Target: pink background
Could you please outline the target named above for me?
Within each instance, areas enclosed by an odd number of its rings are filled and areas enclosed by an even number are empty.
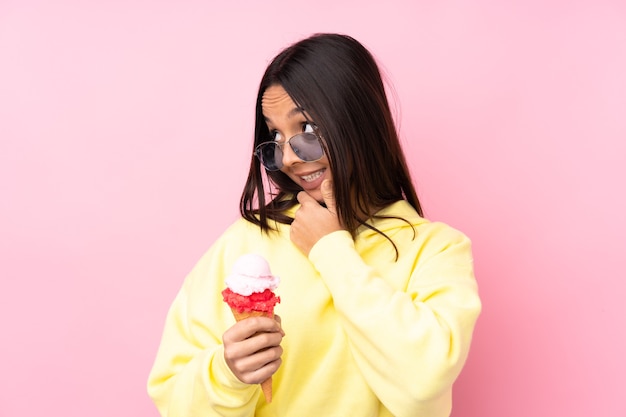
[[[395,89],[397,117],[428,218],[444,221],[466,232],[474,240],[476,269],[484,305],[468,364],[457,384],[453,417],[626,416],[623,394],[626,365],[624,290],[626,139],[626,7],[623,1],[395,1],[379,2],[320,0],[306,4],[290,1],[5,1],[0,2],[0,273],[1,279],[0,416],[157,416],[145,390],[146,379],[156,351],[166,311],[183,278],[214,239],[235,217],[250,150],[256,88],[268,60],[287,44],[316,31],[340,31],[357,37],[381,60]]]

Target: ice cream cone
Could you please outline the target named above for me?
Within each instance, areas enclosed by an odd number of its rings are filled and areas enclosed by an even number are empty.
[[[273,291],[278,285],[280,278],[272,274],[268,263],[262,256],[254,254],[245,254],[238,258],[234,265],[231,273],[225,280],[227,287],[222,293],[225,302],[229,305],[234,316],[237,321],[252,317],[263,317],[274,318],[274,306],[280,302],[280,298]],[[271,377],[261,383],[262,388],[265,398],[268,403],[272,401],[272,379]]]
[[[271,403],[272,399],[272,377],[270,377],[264,381],[260,384],[267,403]]]
[[[254,311],[240,312],[233,308],[230,308],[237,322],[247,318],[254,317],[265,317],[274,318],[273,312],[258,311]],[[264,381],[260,384],[267,403],[270,403],[272,400],[272,377],[270,377]]]
[[[250,317],[265,317],[274,318],[274,314],[270,312],[260,311],[252,311],[240,312],[233,308],[231,308],[231,310],[237,322]]]

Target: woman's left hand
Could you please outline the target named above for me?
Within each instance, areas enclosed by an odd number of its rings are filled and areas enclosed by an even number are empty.
[[[326,235],[339,230],[343,230],[336,213],[336,209],[331,180],[325,180],[321,186],[322,195],[326,208],[307,193],[303,191],[298,194],[297,198],[301,205],[297,211],[293,222],[290,229],[290,237],[292,242],[307,256],[317,241]]]

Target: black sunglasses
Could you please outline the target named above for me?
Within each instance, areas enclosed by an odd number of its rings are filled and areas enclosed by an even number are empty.
[[[313,162],[322,158],[324,154],[323,147],[319,136],[314,132],[303,132],[292,137],[288,140],[284,142],[270,141],[259,144],[254,150],[254,154],[268,171],[275,171],[280,170],[283,166],[283,147],[288,144],[299,159],[306,162]]]

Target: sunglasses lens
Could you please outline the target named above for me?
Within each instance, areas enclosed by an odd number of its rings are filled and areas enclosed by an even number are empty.
[[[313,133],[306,132],[293,137],[289,143],[295,154],[302,160],[308,162],[316,161],[322,158],[323,154],[323,149],[317,136]]]
[[[277,143],[270,142],[266,142],[258,146],[255,152],[256,155],[267,170],[272,171],[276,171],[282,169],[282,161],[283,155],[281,150]]]
[[[313,133],[305,132],[293,137],[288,141],[291,148],[298,158],[306,162],[312,162],[321,159],[324,153],[321,143],[317,136]],[[254,153],[263,165],[269,171],[275,171],[280,170],[283,166],[283,152],[280,144],[273,142],[266,142],[257,146]]]

